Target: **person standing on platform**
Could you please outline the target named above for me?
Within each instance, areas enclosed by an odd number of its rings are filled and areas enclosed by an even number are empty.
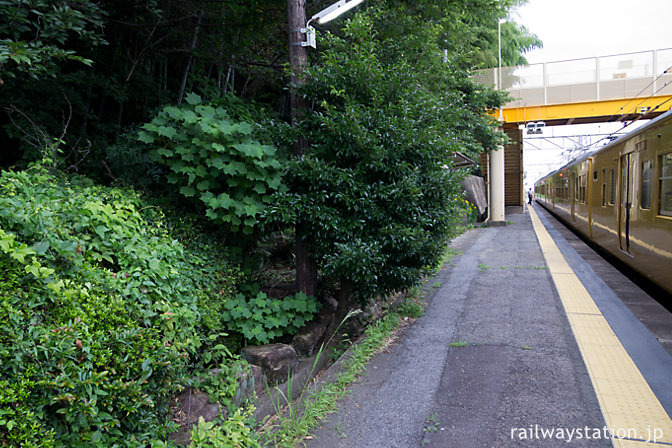
[[[531,205],[533,197],[533,193],[531,187],[528,191],[528,205]]]

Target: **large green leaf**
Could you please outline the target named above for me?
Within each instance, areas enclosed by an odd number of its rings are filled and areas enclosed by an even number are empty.
[[[201,104],[202,100],[200,96],[194,93],[190,92],[185,96],[185,100],[188,104],[192,105],[196,105]]]

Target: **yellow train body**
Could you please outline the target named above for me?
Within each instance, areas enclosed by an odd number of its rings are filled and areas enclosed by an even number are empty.
[[[668,292],[672,294],[672,112],[668,112],[636,130],[614,141],[597,151],[583,156],[544,177],[535,183],[535,199],[583,235]]]

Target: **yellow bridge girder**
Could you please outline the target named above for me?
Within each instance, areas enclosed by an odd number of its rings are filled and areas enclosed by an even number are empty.
[[[645,119],[654,118],[672,108],[672,95],[643,98],[637,98],[597,101],[562,104],[545,105],[528,107],[524,105],[513,107],[511,103],[504,107],[502,113],[505,125],[522,124],[529,122],[543,121],[548,125],[556,125],[603,122],[608,121],[624,121],[638,118]],[[500,111],[496,111],[492,114],[498,117]]]

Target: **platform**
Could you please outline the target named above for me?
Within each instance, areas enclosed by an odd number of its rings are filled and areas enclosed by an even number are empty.
[[[429,305],[425,314],[385,352],[375,356],[366,373],[352,388],[352,392],[306,443],[310,447],[510,447],[514,446],[573,447],[672,447],[672,357],[652,334],[574,249],[581,242],[566,240],[539,206],[534,213],[507,214],[509,226],[475,229],[455,240],[452,246],[459,254],[427,286]],[[648,324],[663,342],[672,324],[672,316],[667,312]],[[648,306],[639,304],[640,312]]]

